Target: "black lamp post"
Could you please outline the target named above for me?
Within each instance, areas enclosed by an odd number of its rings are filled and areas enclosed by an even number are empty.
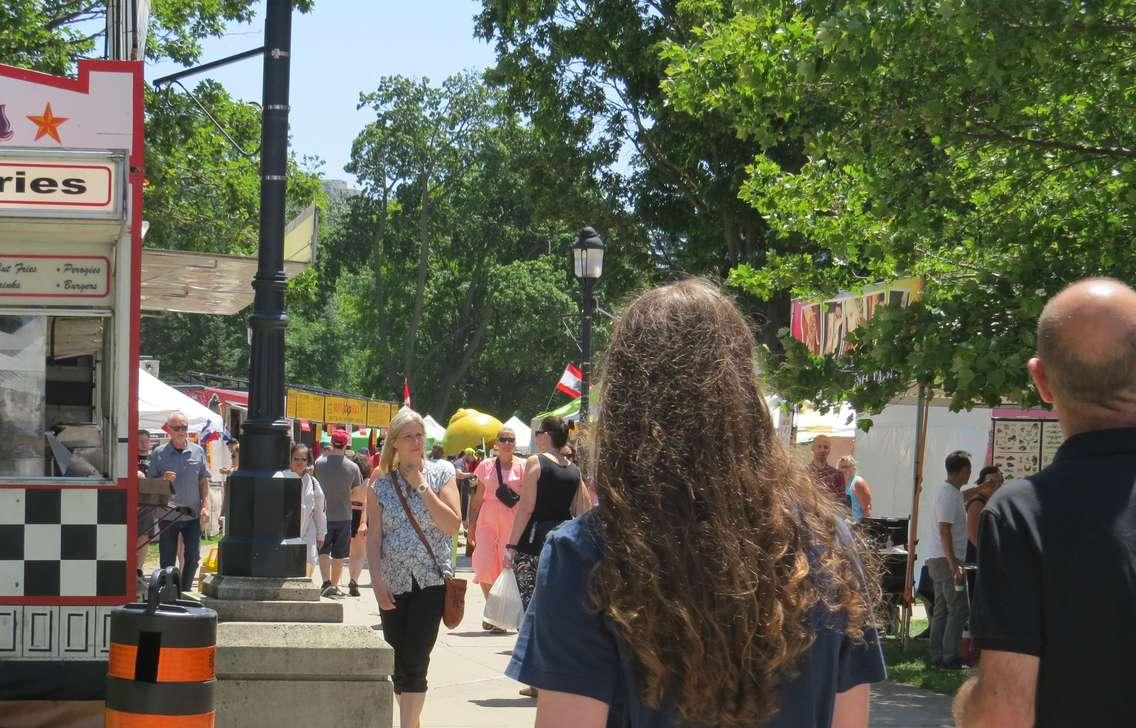
[[[592,290],[596,280],[602,275],[605,244],[593,228],[585,227],[579,232],[577,240],[572,248],[575,275],[582,283],[582,311],[581,344],[582,345],[580,422],[586,425],[588,421],[589,387],[589,380],[591,364],[591,335],[592,313],[594,305]]]
[[[259,245],[253,312],[249,321],[251,344],[249,387],[249,415],[242,430],[240,467],[229,480],[229,507],[225,536],[219,547],[221,575],[237,577],[304,577],[307,548],[301,543],[283,543],[299,536],[300,481],[289,469],[290,429],[284,409],[284,340],[288,319],[284,312],[284,296],[287,283],[283,261],[288,134],[290,52],[292,0],[268,0],[265,26]]]

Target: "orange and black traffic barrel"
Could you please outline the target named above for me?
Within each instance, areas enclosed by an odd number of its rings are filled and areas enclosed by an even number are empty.
[[[211,728],[214,724],[215,654],[217,623],[217,612],[180,598],[177,569],[171,567],[152,573],[146,603],[131,603],[112,611],[105,714],[105,728],[135,728],[158,726],[165,728]]]

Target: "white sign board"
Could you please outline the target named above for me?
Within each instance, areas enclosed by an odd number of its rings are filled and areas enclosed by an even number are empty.
[[[37,215],[63,216],[88,215],[122,217],[121,163],[117,160],[79,155],[40,157],[20,155],[9,156],[6,149],[0,152],[0,215],[26,216],[30,213]]]
[[[110,293],[111,264],[109,258],[102,256],[72,255],[61,256],[43,255],[14,255],[0,254],[0,299],[22,298],[105,299]]]

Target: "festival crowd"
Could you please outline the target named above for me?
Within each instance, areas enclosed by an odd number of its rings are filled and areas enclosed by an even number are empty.
[[[881,597],[879,560],[862,527],[872,516],[872,491],[851,454],[830,466],[831,440],[820,436],[811,443],[812,462],[800,464],[779,440],[753,365],[755,338],[735,303],[712,284],[693,278],[652,289],[631,302],[617,322],[604,360],[601,392],[585,480],[562,418],[546,417],[534,434],[536,455],[519,455],[514,431],[502,428],[488,454],[466,449],[449,460],[438,446],[428,452],[423,417],[406,407],[394,417],[378,454],[351,453],[346,431],[332,432],[330,448],[314,461],[306,445],[293,446],[291,468],[303,481],[301,527],[310,570],[319,569],[324,597],[340,598],[343,561],[348,563],[348,595],[358,596],[361,570],[368,565],[386,639],[395,651],[393,682],[403,727],[416,728],[425,702],[430,653],[461,592],[451,554],[463,529],[476,583],[491,600],[500,579],[514,579],[524,613],[507,673],[536,698],[539,728],[734,726],[866,728],[872,684],[887,677],[877,628]],[[1047,303],[1038,325],[1038,354],[1027,367],[1042,399],[1052,404],[1067,438],[1050,467],[1027,479],[1005,483],[997,467],[983,467],[972,484],[972,456],[949,452],[933,503],[934,537],[921,547],[932,663],[945,670],[978,668],[955,699],[955,718],[962,727],[1131,725],[1136,694],[1128,685],[1127,665],[1136,646],[1136,477],[1136,292],[1116,280],[1092,279],[1073,284]],[[177,532],[185,538],[185,570],[191,579],[197,565],[195,518],[206,505],[199,454],[174,415],[169,442],[150,455],[147,473],[174,482],[178,504],[191,504],[174,536],[161,542],[162,565],[174,563]],[[978,658],[964,650],[967,626]],[[487,620],[485,631],[505,631]]]

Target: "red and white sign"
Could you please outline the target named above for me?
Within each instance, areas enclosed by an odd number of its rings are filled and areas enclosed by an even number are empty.
[[[110,292],[111,262],[106,256],[82,256],[14,255],[0,254],[0,298],[106,298]]]
[[[121,209],[119,187],[119,162],[105,158],[78,157],[66,159],[34,159],[26,157],[10,157],[0,152],[0,214],[22,214],[30,211],[60,213],[70,210],[115,214]]]
[[[581,397],[582,372],[572,364],[568,364],[565,370],[556,386],[557,390],[573,398]]]

